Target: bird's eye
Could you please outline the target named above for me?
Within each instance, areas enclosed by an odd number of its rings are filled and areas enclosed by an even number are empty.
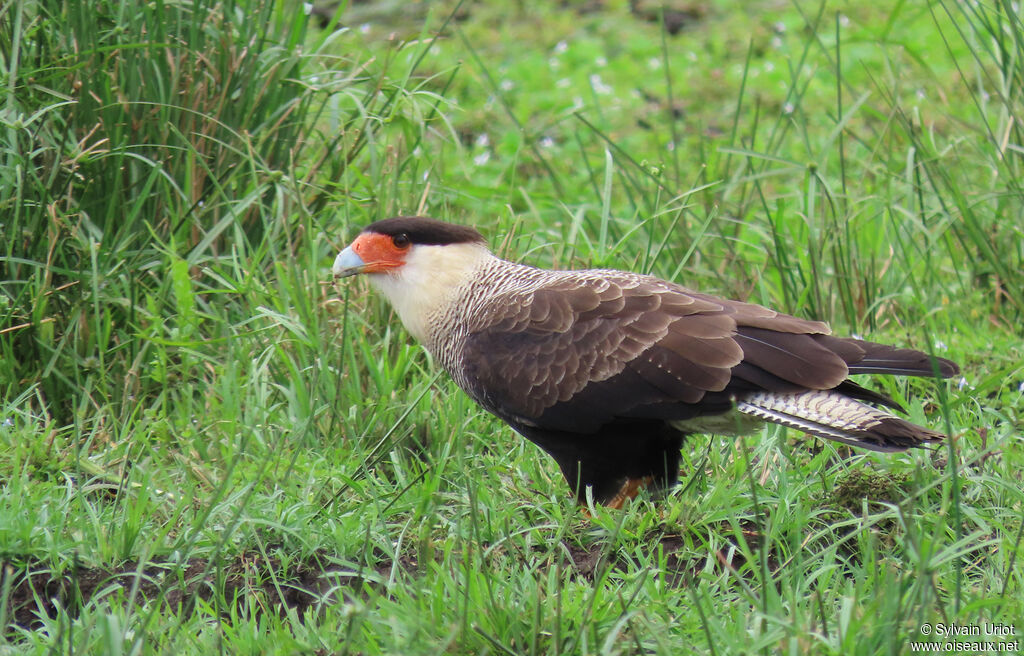
[[[401,249],[407,248],[411,243],[411,241],[408,235],[404,233],[400,233],[393,236],[392,241],[394,246]]]

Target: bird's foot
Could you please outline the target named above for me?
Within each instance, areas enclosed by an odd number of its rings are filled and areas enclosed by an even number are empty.
[[[613,509],[621,509],[627,500],[632,500],[638,495],[640,491],[649,485],[654,482],[654,476],[649,475],[638,478],[627,478],[623,485],[613,499],[606,504],[606,507]]]

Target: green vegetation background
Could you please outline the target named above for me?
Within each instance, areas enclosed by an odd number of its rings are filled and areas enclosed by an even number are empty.
[[[335,8],[266,1],[9,0],[0,5],[0,540],[0,653],[176,653],[904,653],[928,625],[1003,624],[1024,632],[1022,442],[1024,267],[1024,24],[1014,3],[900,2],[654,2],[361,3]],[[331,259],[362,224],[398,213],[421,213],[475,225],[509,258],[551,267],[605,266],[646,271],[707,291],[751,299],[873,339],[914,346],[959,361],[965,376],[947,383],[871,381],[908,407],[911,420],[945,429],[954,438],[937,450],[886,456],[856,453],[773,427],[742,441],[695,435],[685,448],[682,484],[667,496],[587,518],[574,506],[553,463],[466,399],[361,283],[331,284]]]

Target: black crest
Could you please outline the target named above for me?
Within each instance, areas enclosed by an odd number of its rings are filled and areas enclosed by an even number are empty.
[[[372,232],[391,236],[406,235],[413,244],[428,245],[445,245],[463,243],[485,243],[484,238],[475,228],[447,223],[442,221],[426,217],[412,217],[400,216],[375,222],[364,228],[363,232]]]

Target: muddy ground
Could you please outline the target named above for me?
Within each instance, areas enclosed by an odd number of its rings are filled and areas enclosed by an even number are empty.
[[[412,577],[420,574],[421,566],[413,556],[403,556],[397,563],[378,554],[375,566],[359,570],[338,565],[336,555],[321,551],[303,559],[282,559],[248,550],[230,559],[215,562],[204,558],[191,558],[184,563],[156,559],[146,563],[131,562],[115,567],[89,567],[73,564],[56,571],[52,564],[30,557],[9,556],[0,561],[0,586],[8,605],[0,614],[7,619],[6,633],[10,634],[15,626],[32,631],[41,627],[43,617],[55,618],[62,607],[74,618],[90,602],[130,604],[162,602],[176,613],[190,612],[197,599],[204,599],[227,615],[230,611],[256,608],[280,613],[293,608],[301,618],[310,609],[367,594],[367,586],[377,587],[396,569]],[[651,553],[664,555],[664,571],[652,573],[664,576],[668,585],[685,586],[703,569],[709,557],[720,567],[738,575],[744,563],[741,549],[728,548],[711,553],[697,553],[684,537],[665,526],[644,540]],[[832,497],[837,517],[843,513],[860,514],[862,499],[893,501],[905,494],[906,481],[868,471],[853,473],[840,483]],[[611,549],[604,539],[586,545],[566,539],[563,552],[569,557],[557,566],[571,568],[574,575],[591,582],[599,580],[608,569],[626,571],[639,566],[620,550]],[[761,539],[755,524],[741,524],[742,537],[749,549],[760,549]],[[768,570],[775,571],[779,565],[773,554],[768,554]],[[647,558],[646,562],[659,562],[659,558]],[[739,546],[735,538],[730,546]]]
[[[279,558],[255,552],[244,552],[233,559],[219,564],[203,558],[192,558],[184,564],[158,559],[145,564],[129,563],[115,568],[72,566],[57,574],[48,563],[35,560],[19,563],[12,558],[3,563],[0,589],[8,589],[7,602],[8,634],[15,625],[28,630],[40,629],[42,617],[55,618],[62,607],[74,618],[88,603],[106,599],[107,603],[150,603],[160,600],[176,612],[189,612],[198,598],[214,604],[234,603],[240,608],[274,609],[275,613],[293,608],[300,617],[310,609],[366,594],[366,586],[377,587],[396,567],[410,576],[416,576],[421,568],[414,558],[403,558],[399,563],[383,559],[375,568],[358,571],[334,564],[328,553],[319,553],[305,559],[284,564]],[[630,561],[614,551],[610,553],[605,542],[584,546],[566,541],[564,547],[572,562],[565,562],[577,577],[594,582],[606,568],[625,570],[631,567]],[[664,550],[666,564],[665,579],[672,585],[680,585],[696,576],[697,568],[690,551],[687,558],[680,555],[686,544],[679,535],[664,535],[653,541],[652,548]],[[721,565],[736,569],[742,562],[729,561],[724,554],[716,554]],[[249,603],[256,596],[260,603]]]

